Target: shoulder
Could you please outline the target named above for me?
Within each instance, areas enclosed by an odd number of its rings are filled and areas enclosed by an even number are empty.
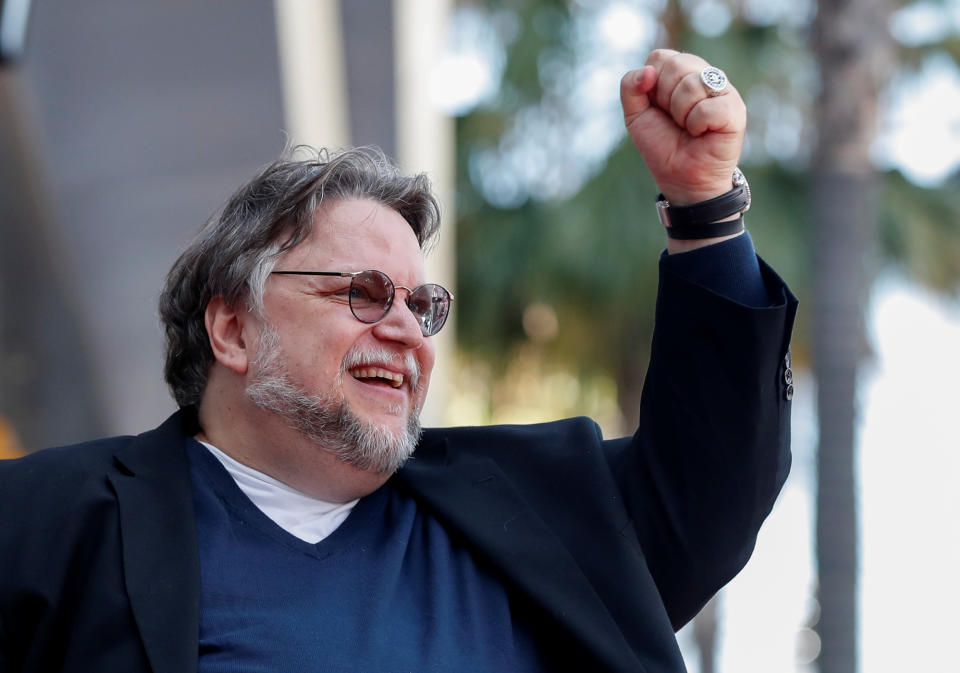
[[[116,472],[113,456],[118,449],[130,444],[132,437],[114,437],[67,446],[46,449],[15,460],[0,462],[0,511],[23,513],[6,520],[0,540],[0,545],[18,548],[24,558],[67,557],[72,544],[86,537],[101,537],[104,531],[115,519],[115,496],[109,476]]]
[[[516,448],[558,450],[595,445],[602,441],[602,434],[596,422],[586,417],[577,417],[550,422],[529,424],[425,428],[420,445],[425,446],[446,442],[462,449],[478,450],[484,453],[495,453],[506,448],[514,452]]]
[[[53,491],[63,488],[71,490],[94,474],[102,474],[112,466],[114,454],[120,449],[130,444],[135,438],[131,436],[118,436],[41,450],[21,458],[0,461],[0,491],[8,496],[14,493],[24,494]]]
[[[48,511],[60,504],[70,506],[92,497],[112,497],[109,476],[117,474],[130,474],[140,467],[147,470],[157,465],[173,464],[180,465],[184,460],[177,460],[173,446],[183,444],[182,423],[180,414],[175,414],[158,428],[135,436],[130,435],[110,437],[42,450],[18,459],[0,461],[0,511],[10,508]]]
[[[604,442],[599,426],[590,418],[578,417],[546,423],[523,425],[502,425],[430,429],[426,431],[414,456],[421,465],[451,465],[480,460],[492,461],[519,486],[531,481],[539,484],[552,478],[555,484],[573,488],[596,479],[607,480],[610,472],[608,449],[611,442]]]

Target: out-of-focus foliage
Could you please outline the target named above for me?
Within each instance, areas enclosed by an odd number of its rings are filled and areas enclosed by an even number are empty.
[[[884,189],[881,199],[879,230],[881,249],[887,263],[900,267],[913,278],[932,288],[956,296],[960,291],[960,175],[948,181],[943,187],[932,189],[919,187],[909,182],[898,171],[885,175]]]
[[[749,105],[748,137],[742,164],[756,196],[747,221],[759,251],[803,297],[810,286],[806,228],[807,168],[812,137],[811,109],[819,81],[808,43],[814,3],[722,3],[711,0],[674,2],[607,0],[491,0],[461,4],[461,9],[491,21],[503,51],[502,80],[495,94],[458,120],[458,338],[463,347],[503,373],[518,349],[532,342],[522,319],[531,305],[545,305],[554,311],[560,328],[538,345],[546,359],[583,375],[609,374],[616,381],[625,417],[635,407],[646,361],[656,287],[656,261],[665,243],[652,205],[656,189],[621,126],[613,137],[604,125],[618,113],[596,92],[607,91],[615,109],[618,75],[641,64],[649,48],[668,45],[697,53],[726,69]],[[916,187],[892,170],[885,174],[881,210],[882,259],[900,266],[921,281],[945,290],[960,288],[960,203],[949,183],[934,189]],[[939,39],[905,45],[902,70],[909,75],[929,52],[956,54],[957,32],[946,31]],[[636,20],[634,44],[625,46],[605,37],[612,21],[625,31]],[[800,364],[807,359],[807,328],[802,312],[793,351]],[[905,35],[916,35],[915,20],[896,14],[891,26]]]

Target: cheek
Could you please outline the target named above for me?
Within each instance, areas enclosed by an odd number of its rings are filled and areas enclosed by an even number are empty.
[[[421,370],[421,379],[424,384],[428,383],[436,360],[436,349],[432,341],[426,340],[418,355],[419,363]]]
[[[352,342],[349,338],[340,337],[321,326],[308,325],[300,322],[289,322],[280,329],[280,344],[288,367],[293,374],[302,381],[315,383],[329,381],[340,372],[344,357]]]

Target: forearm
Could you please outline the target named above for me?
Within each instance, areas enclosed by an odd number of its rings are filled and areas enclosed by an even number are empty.
[[[614,469],[650,568],[675,627],[690,619],[704,602],[742,567],[748,558],[760,523],[769,511],[789,468],[789,403],[783,392],[783,362],[797,302],[769,269],[763,272],[776,300],[768,308],[756,309],[729,300],[662,267],[652,356],[645,383],[638,430]]]

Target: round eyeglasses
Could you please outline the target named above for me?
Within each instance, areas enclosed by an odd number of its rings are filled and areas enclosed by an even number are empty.
[[[349,306],[355,318],[364,323],[371,324],[379,321],[386,316],[392,305],[397,289],[407,290],[408,295],[405,303],[416,318],[424,336],[433,336],[442,328],[447,319],[453,297],[445,288],[437,284],[428,283],[412,289],[402,286],[396,286],[386,274],[377,270],[368,270],[352,272],[293,271],[272,271],[272,274],[347,277],[351,278],[349,293]]]

